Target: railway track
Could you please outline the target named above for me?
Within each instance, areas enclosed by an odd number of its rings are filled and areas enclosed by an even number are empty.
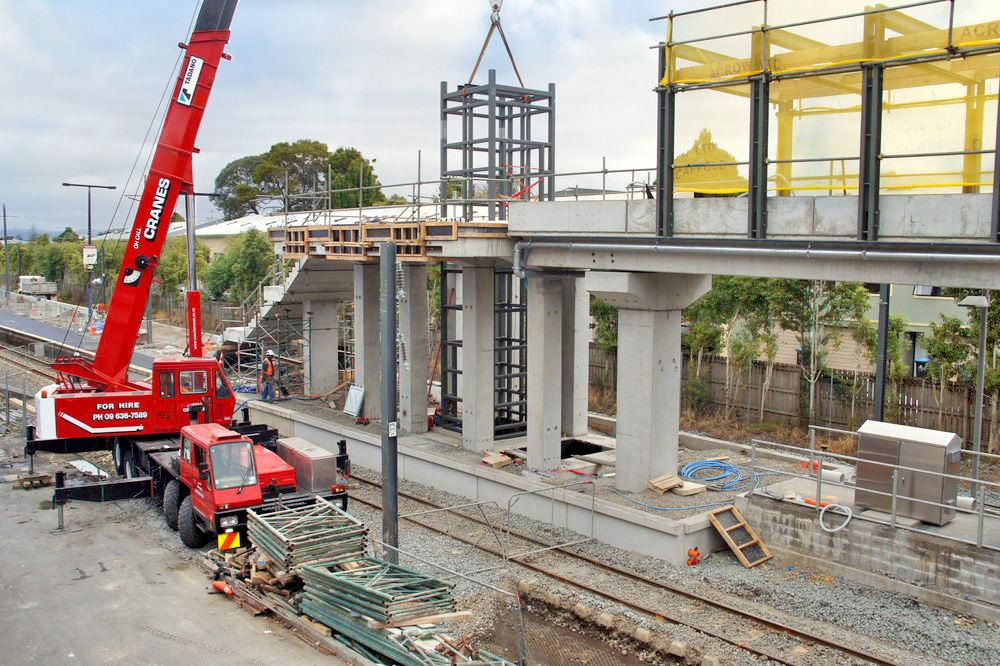
[[[900,664],[890,656],[876,654],[809,631],[751,613],[716,599],[626,570],[565,548],[557,547],[529,535],[505,528],[504,533],[522,544],[528,544],[523,555],[511,557],[509,561],[561,582],[604,598],[650,616],[680,624],[756,655],[778,663],[796,666],[801,663],[790,656],[794,649],[773,650],[763,645],[758,647],[750,642],[760,643],[759,639],[751,641],[744,636],[734,636],[722,629],[707,625],[714,624],[725,627],[728,623],[711,622],[709,616],[720,611],[740,620],[761,626],[767,630],[795,638],[804,646],[819,645],[842,654],[844,664],[850,658],[858,658],[879,664]],[[542,548],[546,555],[559,554],[620,577],[635,589],[635,594],[624,596],[604,590],[590,582],[577,580],[526,558],[539,554]],[[504,559],[509,559],[505,553],[470,538],[465,534],[457,534],[441,527],[428,520],[404,516],[402,519]],[[697,612],[687,607],[683,613],[650,607],[634,600],[651,597],[651,593],[680,596],[697,602]],[[441,510],[448,507],[400,490],[400,497],[423,506]],[[495,527],[485,520],[456,510],[440,511],[489,528]],[[381,504],[353,493],[351,499],[381,511]],[[382,488],[378,482],[356,476],[352,478],[375,488]]]
[[[32,355],[12,347],[4,346],[0,346],[0,360],[4,361],[50,380],[54,381],[58,378],[50,369],[47,362],[40,361]]]

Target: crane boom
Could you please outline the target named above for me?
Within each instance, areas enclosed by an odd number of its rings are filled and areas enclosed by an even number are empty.
[[[113,390],[128,385],[127,372],[150,293],[153,278],[165,243],[171,216],[179,193],[193,193],[192,154],[197,151],[195,140],[223,52],[230,35],[229,28],[238,0],[204,0],[188,45],[183,45],[186,55],[172,94],[138,208],[127,243],[104,329],[93,362],[78,358],[61,358],[52,365],[55,370],[86,381],[99,390]]]

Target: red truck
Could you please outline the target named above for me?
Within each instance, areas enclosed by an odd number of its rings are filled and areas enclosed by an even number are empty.
[[[70,500],[103,501],[141,497],[162,499],[167,522],[179,530],[187,546],[202,546],[210,533],[218,534],[220,548],[237,548],[244,539],[245,509],[279,500],[285,503],[311,501],[314,495],[296,492],[295,471],[274,453],[277,430],[248,423],[246,409],[241,423],[234,422],[235,396],[216,359],[202,357],[199,295],[193,283],[187,293],[187,358],[155,359],[149,379],[137,380],[129,377],[130,361],[167,234],[167,227],[180,193],[193,197],[192,157],[199,128],[223,53],[237,0],[204,0],[188,43],[180,45],[185,52],[129,236],[101,338],[93,360],[75,356],[58,358],[52,365],[59,380],[35,394],[36,423],[26,429],[25,453],[30,459],[36,451],[68,453],[111,449],[120,479],[101,483],[67,486],[58,473],[54,501],[59,506]],[[346,506],[345,488],[336,482],[322,492]],[[339,470],[349,469],[344,442],[335,461]],[[189,246],[193,247],[193,206],[188,208]]]

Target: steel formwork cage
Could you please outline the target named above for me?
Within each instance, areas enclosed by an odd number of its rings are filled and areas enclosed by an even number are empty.
[[[527,427],[527,296],[524,281],[513,275],[512,269],[496,269],[494,275],[493,301],[494,323],[493,383],[494,401],[494,439],[503,439],[524,435]],[[440,341],[441,383],[440,418],[442,428],[461,433],[463,424],[461,408],[463,389],[461,385],[462,363],[459,356],[463,343],[457,314],[463,312],[462,297],[457,283],[461,278],[462,269],[441,265]]]
[[[485,210],[489,220],[507,220],[506,200],[552,199],[554,194],[555,152],[555,85],[550,83],[546,91],[497,84],[495,70],[490,70],[486,85],[463,84],[449,92],[447,82],[441,82],[441,136],[440,157],[442,181],[440,195],[442,217],[448,217],[447,207],[453,184],[461,186],[461,217],[471,221],[476,210]],[[477,190],[477,183],[485,183],[485,191]]]
[[[878,241],[879,194],[883,191],[949,188],[965,193],[992,192],[990,242],[1000,243],[1000,109],[996,87],[1000,71],[1000,20],[957,25],[955,0],[924,0],[893,7],[880,5],[852,13],[778,25],[768,24],[768,0],[737,0],[726,4],[667,14],[650,20],[667,22],[667,39],[658,45],[657,225],[660,237],[673,236],[673,198],[678,174],[728,167],[745,167],[748,175],[746,188],[722,191],[704,187],[692,190],[726,195],[745,191],[748,198],[747,238],[767,239],[767,191],[786,197],[798,190],[858,191],[857,241]],[[698,164],[676,160],[675,150],[679,94],[703,90],[720,91],[749,100],[749,143],[746,159]],[[952,104],[961,106],[963,134],[955,150],[886,150],[883,141],[890,112]],[[806,118],[847,112],[859,115],[858,154],[793,157],[793,124]],[[745,30],[681,39],[676,37],[678,19],[755,5],[763,8],[757,24]],[[956,168],[911,173],[883,172],[882,161],[925,165],[951,159],[962,161]],[[850,21],[862,25],[861,40],[836,46],[820,40],[827,34],[839,34]],[[730,45],[739,40],[749,44],[745,57],[730,56],[705,47],[706,41]],[[828,183],[814,175],[801,179],[792,170],[829,164]],[[902,10],[935,11],[948,24],[941,28]],[[849,95],[850,105],[816,104],[806,108],[802,101]],[[984,112],[988,104],[997,105],[996,130],[989,148],[991,125]],[[956,94],[937,92],[945,85],[961,86]],[[982,156],[993,156],[993,168],[983,168]],[[930,90],[922,100],[912,91]],[[777,136],[768,135],[774,123]],[[799,34],[813,28],[813,36]]]

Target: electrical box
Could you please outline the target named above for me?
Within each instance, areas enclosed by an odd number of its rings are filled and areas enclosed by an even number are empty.
[[[911,469],[897,469],[897,516],[909,517],[941,526],[954,518],[958,485],[956,480],[939,476],[943,474],[958,475],[960,471],[962,438],[953,433],[868,420],[858,430],[858,462],[856,480],[855,505],[887,513],[892,511],[893,468],[886,465],[896,465]],[[915,500],[922,500],[947,506],[938,506]]]
[[[292,437],[277,440],[278,454],[283,460],[295,468],[297,486],[309,492],[317,493],[324,492],[329,492],[331,486],[338,484],[337,455],[302,438]]]

